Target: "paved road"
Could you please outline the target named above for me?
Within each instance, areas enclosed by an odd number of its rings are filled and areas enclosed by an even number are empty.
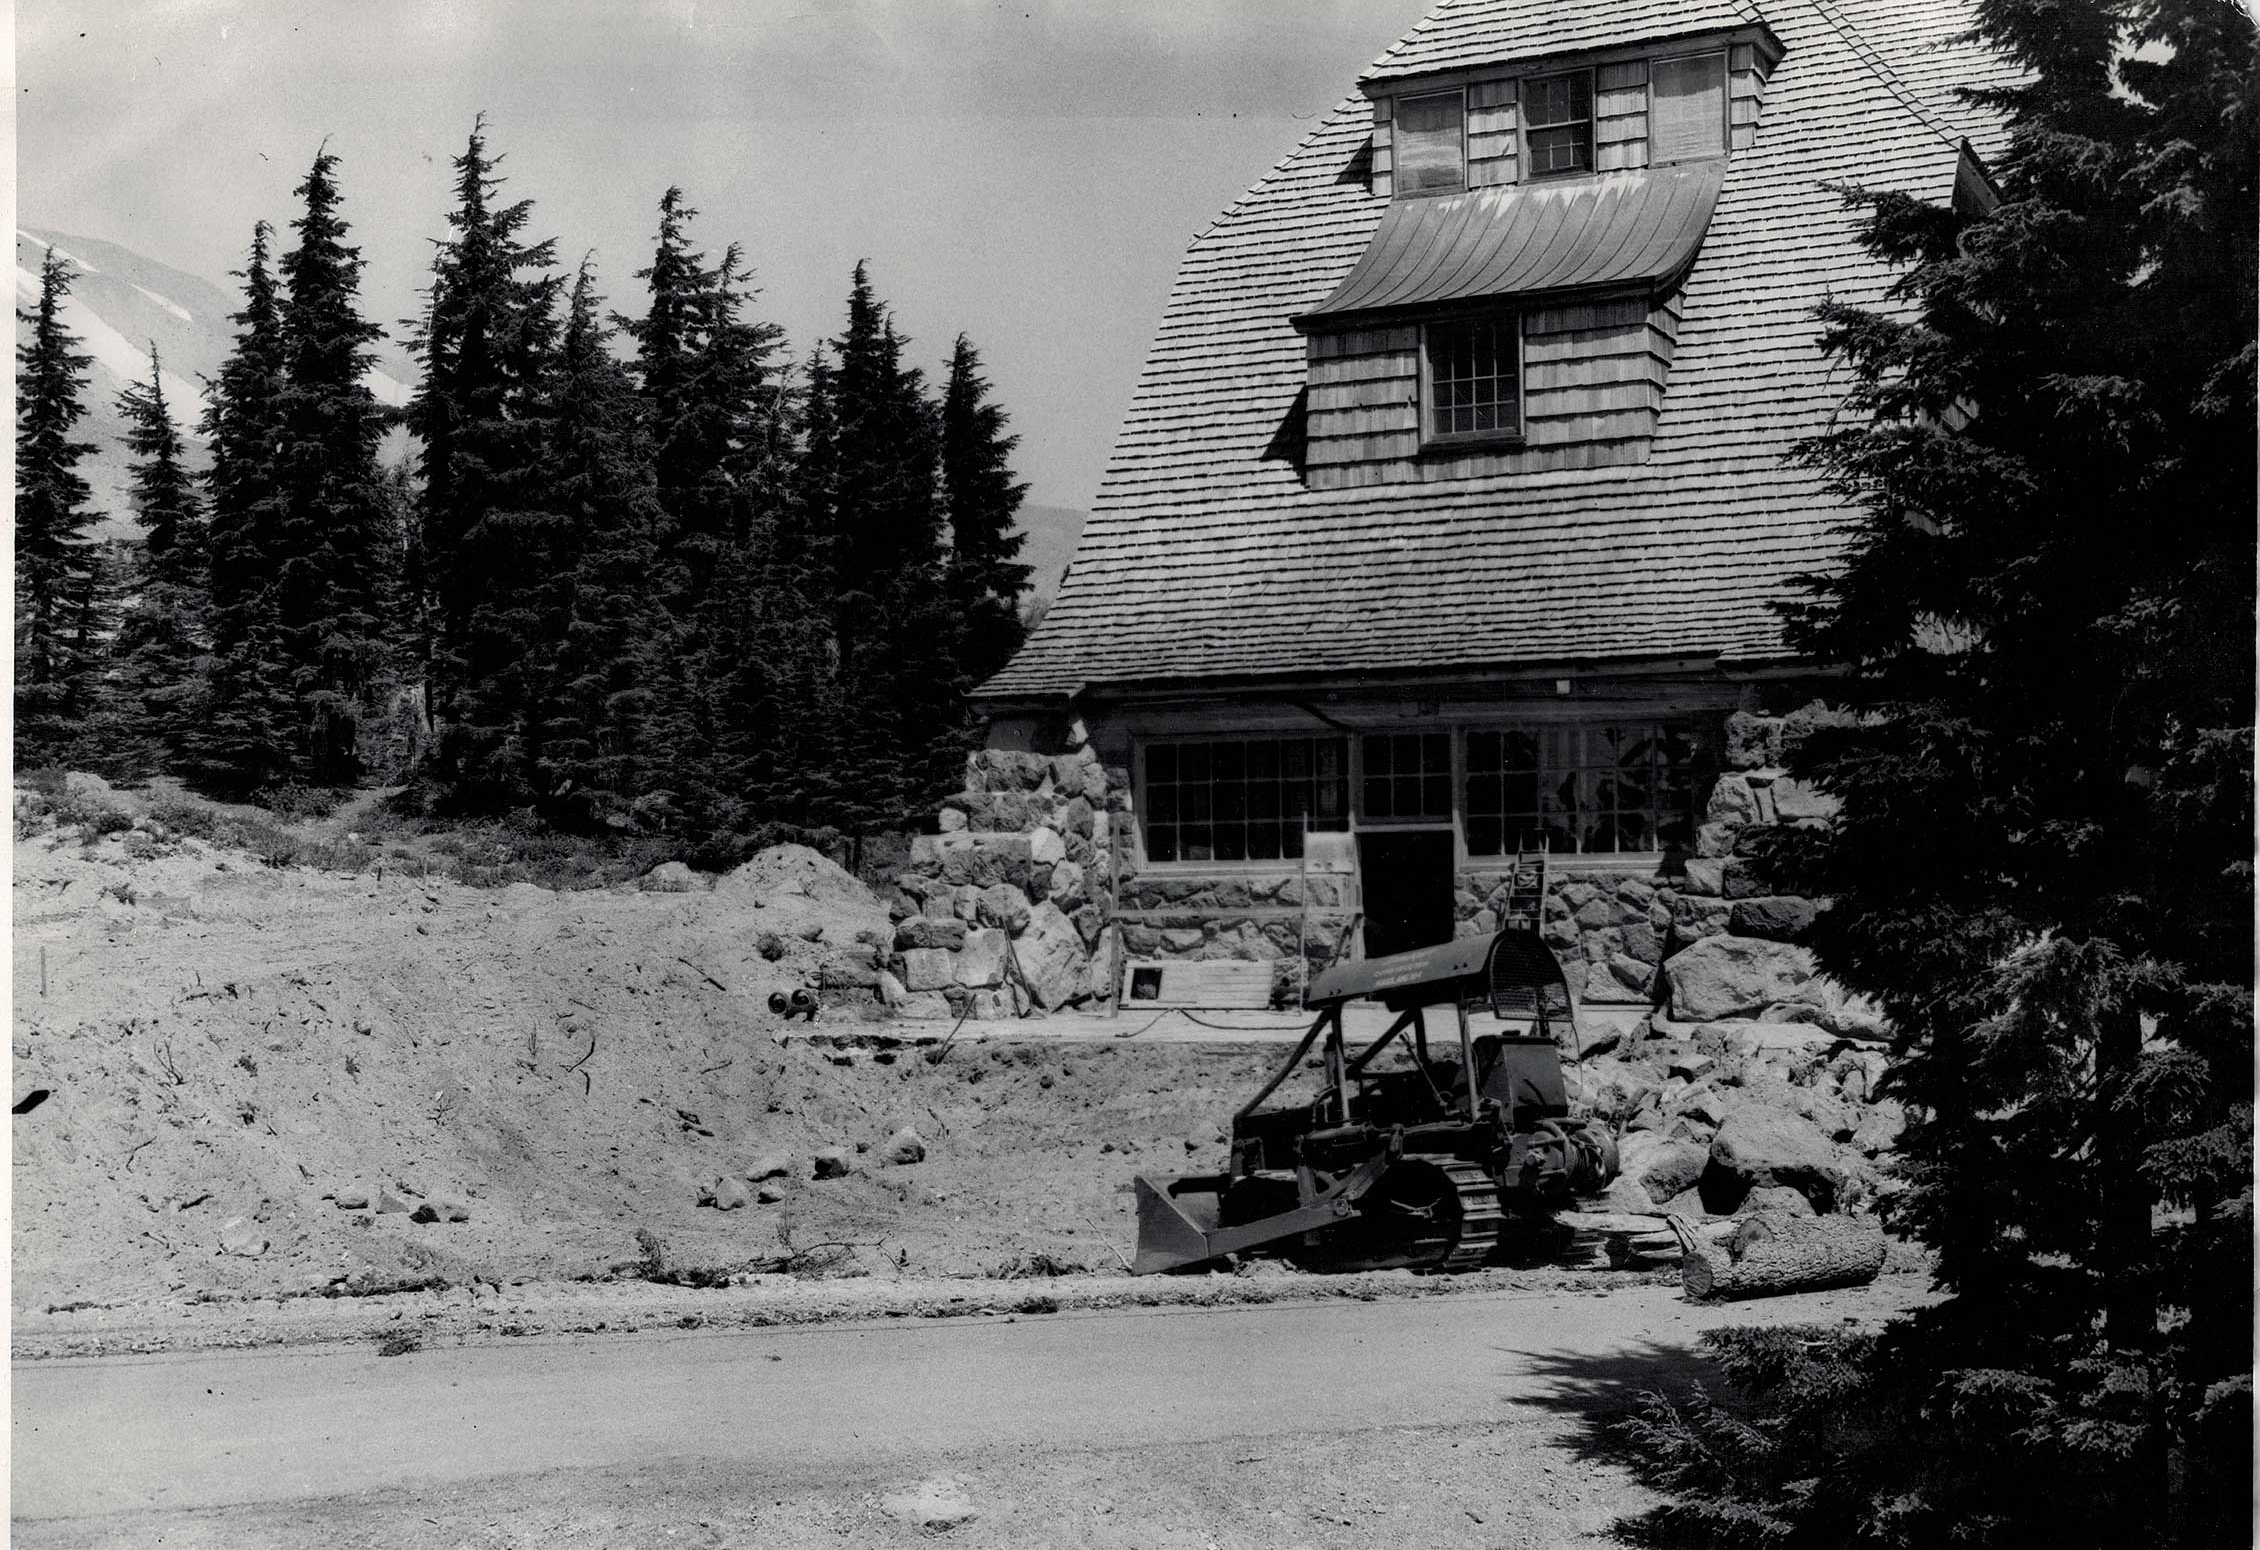
[[[1664,1379],[1702,1326],[1744,1318],[1829,1320],[1915,1295],[1906,1277],[1904,1291],[1821,1294],[1717,1311],[1689,1307],[1669,1288],[1630,1288],[1601,1296],[1554,1293],[1476,1294],[1417,1300],[831,1327],[708,1335],[531,1340],[379,1358],[369,1349],[210,1354],[19,1363],[14,1367],[13,1515],[18,1521],[280,1502],[670,1459],[756,1462],[769,1469],[925,1457],[982,1446],[1124,1447],[1319,1430],[1525,1420]]]

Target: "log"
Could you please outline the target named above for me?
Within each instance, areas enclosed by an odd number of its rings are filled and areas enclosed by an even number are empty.
[[[1692,1299],[1740,1299],[1863,1285],[1875,1280],[1884,1262],[1884,1239],[1875,1222],[1841,1215],[1798,1217],[1764,1211],[1742,1220],[1724,1247],[1715,1247],[1676,1213],[1667,1219],[1681,1247],[1682,1286]]]

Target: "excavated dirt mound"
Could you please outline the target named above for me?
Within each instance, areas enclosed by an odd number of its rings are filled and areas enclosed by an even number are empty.
[[[858,882],[811,850],[781,846],[720,879],[671,878],[691,891],[479,889],[385,869],[373,850],[358,871],[265,865],[245,852],[131,822],[132,799],[95,792],[123,815],[114,823],[19,792],[14,888],[14,1099],[49,1095],[14,1119],[14,1303],[19,1312],[451,1284],[602,1275],[631,1260],[674,1273],[729,1269],[809,1250],[807,1263],[945,1275],[1110,1267],[1130,1238],[1129,1173],[1218,1166],[1217,1125],[1275,1056],[1260,1050],[961,1044],[936,1063],[919,1050],[835,1047],[767,1010],[769,993],[808,983],[830,953],[886,938],[886,911]],[[774,1202],[702,1208],[701,1193],[752,1197],[766,1162],[783,1165]],[[922,1162],[885,1163],[889,1138],[908,1125],[925,1141]],[[812,1153],[839,1147],[853,1172],[816,1181]]]

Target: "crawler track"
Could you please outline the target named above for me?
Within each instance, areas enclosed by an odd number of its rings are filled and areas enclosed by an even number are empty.
[[[1504,1215],[1495,1184],[1480,1166],[1454,1160],[1412,1157],[1397,1164],[1361,1202],[1358,1216],[1286,1251],[1289,1258],[1306,1270],[1342,1273],[1401,1268],[1459,1271],[1481,1267],[1496,1246]]]

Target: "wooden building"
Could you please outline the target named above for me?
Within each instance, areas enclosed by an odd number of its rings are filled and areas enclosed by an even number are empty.
[[[1955,95],[2001,68],[1958,40],[1969,15],[1952,0],[1447,0],[1368,69],[1349,100],[1194,240],[1182,263],[1073,564],[1048,616],[1015,660],[980,691],[995,751],[1079,756],[1108,770],[1112,808],[1091,829],[1084,892],[1114,909],[1130,956],[1277,957],[1310,940],[1314,905],[1376,954],[1483,927],[1518,848],[1548,848],[1557,943],[1582,950],[1585,999],[1641,1004],[1659,994],[1658,965],[1732,912],[1732,824],[1816,806],[1774,776],[1781,714],[1825,694],[1825,673],[1787,653],[1778,605],[1833,558],[1845,509],[1790,449],[1830,424],[1846,383],[1820,349],[1820,302],[1881,303],[1892,273],[1862,250],[1837,184],[1945,201],[1990,198],[1980,153],[1998,129]],[[1310,879],[1302,856],[1309,833],[1346,834],[1361,896]]]

